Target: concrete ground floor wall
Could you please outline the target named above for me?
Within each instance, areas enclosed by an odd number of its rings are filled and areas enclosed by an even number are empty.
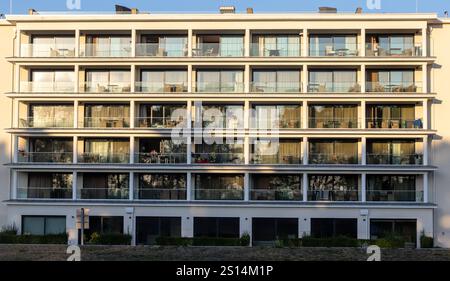
[[[63,204],[50,204],[10,203],[8,207],[8,224],[13,224],[20,230],[22,226],[22,216],[66,216],[66,230],[69,236],[69,244],[76,244],[78,240],[78,232],[76,228],[76,209],[85,208],[89,209],[89,216],[123,216],[123,227],[124,233],[132,234],[135,243],[135,233],[136,217],[181,217],[181,237],[194,237],[193,221],[195,217],[232,217],[239,218],[239,231],[241,235],[247,233],[252,234],[252,218],[298,218],[298,233],[300,237],[311,232],[311,218],[348,218],[357,219],[357,239],[370,239],[370,219],[414,219],[417,223],[417,240],[419,246],[420,235],[424,232],[428,236],[434,236],[433,215],[434,207],[430,206],[419,207],[403,206],[399,207],[381,206],[335,206],[331,207],[326,204],[300,207],[291,205],[281,206],[249,205],[236,206],[230,205],[156,205],[130,205],[122,204],[118,205],[106,204],[77,204],[73,203]]]

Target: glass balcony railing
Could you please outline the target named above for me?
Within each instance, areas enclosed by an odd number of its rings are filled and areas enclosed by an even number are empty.
[[[244,92],[244,83],[236,82],[221,82],[223,83],[215,82],[196,82],[193,86],[193,91],[196,92],[204,92],[217,93],[217,92],[234,93],[232,92],[240,93]]]
[[[17,190],[17,198],[20,199],[72,199],[72,188],[64,187],[18,187]]]
[[[74,124],[74,122],[72,118],[62,118],[50,117],[46,118],[40,117],[36,118],[32,117],[26,117],[28,118],[20,119],[19,126],[21,128],[73,128]]]
[[[387,92],[391,93],[402,92],[412,93],[417,92],[422,92],[422,83],[420,82],[404,81],[406,82],[366,82],[366,91],[369,92]]]
[[[299,81],[297,82],[252,82],[251,84],[250,91],[254,93],[301,93],[302,91],[301,83]]]
[[[85,57],[130,57],[132,49],[131,47],[131,43],[125,44],[97,44],[82,44],[80,48],[80,56]]]
[[[328,44],[310,45],[309,54],[309,55],[313,57],[322,56],[327,57],[331,56],[336,57],[344,57],[359,56],[360,52],[359,51],[359,44],[355,43],[348,43],[344,45],[334,44]]]
[[[382,47],[378,44],[370,43],[366,43],[366,56],[387,57],[413,57],[422,56],[422,48],[421,44],[409,44],[387,47]]]
[[[85,92],[94,93],[114,93],[131,92],[131,83],[129,82],[116,82],[110,81],[112,82],[86,82],[81,84],[80,86],[80,90]]]
[[[74,82],[52,82],[30,81],[21,81],[20,84],[20,92],[28,92],[47,93],[66,92],[73,93],[75,89],[75,86]]]
[[[293,188],[279,189],[272,189],[263,188],[259,189],[251,189],[250,192],[250,200],[281,201],[297,201],[302,200],[302,197],[301,190]]]
[[[337,118],[330,117],[332,118],[322,117],[310,117],[309,120],[309,128],[330,128],[334,129],[339,128],[351,129],[360,127],[358,118],[351,118],[353,117],[345,118]]]
[[[129,189],[127,188],[83,188],[77,190],[77,198],[80,199],[115,199],[113,200],[122,199],[129,199]]]
[[[301,54],[301,46],[300,42],[296,43],[274,44],[269,44],[251,43],[250,55],[257,57],[299,57]]]
[[[162,153],[154,151],[155,152],[143,153],[136,153],[135,156],[135,163],[152,164],[161,164],[165,165],[176,164],[186,164],[187,162],[187,156],[186,152],[180,153]]]
[[[19,163],[72,163],[73,161],[73,152],[19,152],[18,155],[18,159]]]
[[[172,83],[156,82],[136,82],[135,85],[135,91],[137,92],[152,93],[178,93],[187,92],[188,90],[187,82]]]
[[[262,130],[267,129],[297,129],[301,128],[301,122],[300,118],[293,118],[291,119],[283,117],[276,119],[277,118],[254,117],[251,123],[253,129],[258,129]]]
[[[114,153],[108,154],[94,153],[86,152],[79,155],[79,159],[78,159],[80,163],[93,164],[115,163],[129,163],[129,154],[127,153]]]
[[[195,200],[243,200],[244,198],[244,193],[243,188],[237,189],[199,189],[197,188],[193,191],[195,191]]]
[[[222,153],[209,152],[205,153],[192,153],[192,162],[198,164],[244,164],[244,157],[243,153]]]
[[[308,201],[358,201],[359,199],[359,193],[357,189],[353,189],[355,190],[308,190]]]
[[[244,47],[242,43],[201,43],[196,46],[192,48],[192,55],[195,57],[240,57],[244,56]]]
[[[263,154],[252,153],[254,154],[251,154],[251,163],[254,164],[265,164],[286,165],[301,165],[302,163],[302,156],[294,153],[290,154],[263,155]]]
[[[367,164],[380,165],[423,165],[423,155],[421,154],[409,154],[395,155],[391,154],[373,153],[369,153],[366,158]]]
[[[243,120],[237,117],[232,118],[234,117],[227,118],[227,117],[228,116],[225,115],[221,116],[213,116],[211,119],[213,120],[202,120],[201,125],[202,123],[202,128],[211,129],[244,129],[244,127]],[[194,124],[194,128],[200,124],[200,120],[197,120]]]
[[[321,165],[322,164],[358,164],[359,162],[359,158],[357,154],[339,153],[310,153],[309,156],[309,164],[317,165],[317,164]]]
[[[170,117],[137,117],[136,120],[136,127],[143,128],[173,128],[178,126],[179,127],[186,127],[187,124],[185,124],[186,120],[182,117],[176,118],[175,119],[169,116]]]
[[[367,122],[367,128],[372,129],[422,129],[423,127],[423,123],[421,118],[417,119],[393,118],[368,118],[366,122]]]
[[[167,43],[163,44],[153,43],[137,43],[136,46],[136,56],[145,57],[188,57],[188,48],[187,44],[173,44]]]
[[[359,84],[355,82],[351,81],[353,82],[310,82],[308,85],[308,92],[320,92],[318,93],[327,92],[339,92],[343,93],[348,92],[360,92],[361,88]]]
[[[75,57],[75,44],[60,45],[50,44],[25,44],[21,43],[20,57]]]
[[[129,128],[130,124],[129,119],[131,118],[127,117],[121,117],[117,116],[119,117],[85,117],[84,119],[84,123],[81,123],[79,127],[90,128]]]
[[[135,198],[139,200],[186,200],[186,188],[138,188],[135,192]]]
[[[415,186],[410,190],[367,190],[366,196],[366,200],[369,201],[393,202],[423,202],[423,191],[416,191]]]

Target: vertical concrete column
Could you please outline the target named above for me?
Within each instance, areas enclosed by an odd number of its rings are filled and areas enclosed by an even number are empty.
[[[130,116],[129,125],[131,129],[135,128],[136,112],[136,104],[135,100],[130,100]]]
[[[240,237],[241,237],[245,234],[249,234],[251,238],[252,236],[252,219],[251,217],[243,216],[245,217],[240,217],[240,229],[239,227]],[[251,242],[250,240],[250,244],[251,246]]]
[[[183,237],[190,238],[194,236],[193,225],[194,221],[194,217],[189,213],[187,213],[182,215],[181,224],[181,236]]]
[[[81,30],[77,29],[75,31],[75,57],[79,57],[80,55],[80,31]]]
[[[192,185],[192,174],[191,172],[187,172],[186,189],[186,198],[187,196],[186,200],[188,201],[192,201],[194,199],[192,195],[193,195],[192,190],[193,190]]]
[[[188,82],[187,89],[188,93],[192,93],[193,91],[193,83],[194,83],[193,79],[193,75],[192,71],[193,69],[192,64],[189,64],[187,70],[187,84]]]
[[[299,238],[301,238],[305,236],[309,236],[311,231],[310,220],[310,218],[308,217],[300,217],[298,222],[299,222],[298,226]]]
[[[134,164],[135,162],[135,157],[136,153],[135,148],[135,136],[130,136],[129,153],[129,162],[130,164]]]
[[[132,64],[131,66],[130,73],[130,78],[131,82],[130,87],[130,92],[135,93],[136,91],[136,65]]]
[[[367,175],[366,173],[362,173],[361,176],[361,200],[362,202],[366,202],[367,183]]]
[[[305,171],[302,176],[302,188],[303,198],[303,202],[307,202],[308,200],[308,175]]]
[[[308,120],[309,122],[308,113],[309,109],[308,106],[308,102],[307,100],[303,100],[302,103],[302,127],[303,129],[307,129],[309,127]]]
[[[301,75],[302,87],[302,91],[303,93],[307,93],[308,91],[308,65],[303,65]]]
[[[72,200],[77,200],[77,196],[78,182],[78,173],[77,171],[73,171],[72,186]]]
[[[14,163],[18,163],[19,159],[18,160],[19,152],[19,137],[17,135],[13,135],[12,140],[13,144],[12,142],[13,149],[12,154],[12,162]]]
[[[303,33],[302,42],[303,43],[302,56],[305,57],[309,56],[309,42],[308,29],[304,28],[306,29],[303,29]]]
[[[245,93],[249,93],[251,88],[251,82],[250,75],[251,77],[250,69],[250,65],[248,64],[245,65],[244,78],[244,91]]]
[[[243,119],[244,129],[246,130],[250,129],[251,123],[252,114],[251,113],[250,102],[249,100],[245,100],[244,103],[244,121]]]
[[[18,172],[15,170],[11,170],[12,177],[11,182],[11,199],[17,199],[17,189],[19,188],[18,185]]]
[[[428,203],[429,201],[429,176],[428,172],[425,172],[423,175],[423,201],[424,203]]]
[[[18,99],[12,98],[12,103],[13,109],[12,107],[13,113],[12,124],[12,128],[19,128],[20,110],[20,103]]]
[[[358,122],[359,122],[359,128],[364,129],[366,129],[366,101],[364,100],[362,100],[360,106],[360,114]]]
[[[364,93],[366,92],[366,66],[367,65],[363,64],[362,63],[360,72],[361,74],[360,80],[361,86],[361,92]]]
[[[366,30],[367,29],[363,28],[361,30],[361,37],[360,35],[361,40],[359,48],[361,57],[365,57],[366,55]]]
[[[424,99],[422,103],[423,113],[423,129],[428,130],[429,128],[429,104],[428,99]]]
[[[19,57],[24,55],[21,51],[22,47],[21,46],[22,42],[21,41],[21,30],[17,28],[15,34],[15,38],[14,43],[15,41],[14,48],[14,55]]]
[[[80,68],[78,64],[77,63],[74,67],[74,72],[75,76],[74,83],[74,91],[75,93],[79,93],[81,89],[79,88],[81,87],[80,83],[80,79],[79,74]]]
[[[79,102],[78,100],[74,100],[73,122],[73,126],[75,129],[79,127],[79,113],[78,115],[79,107]],[[84,125],[84,122],[83,123]]]
[[[423,93],[427,93],[429,92],[428,87],[428,65],[427,63],[423,63],[422,66],[422,89]]]
[[[369,240],[370,238],[369,225],[369,210],[367,209],[361,209],[360,212],[360,214],[357,221],[358,221],[357,230],[357,238],[361,240]]]
[[[248,165],[250,162],[250,140],[249,136],[245,136],[244,139],[244,164]]]
[[[137,39],[137,34],[136,29],[132,29],[131,32],[131,57],[135,57],[136,55],[136,46],[137,42],[136,37]]]
[[[429,138],[428,136],[424,136],[423,139],[422,147],[423,153],[423,165],[427,166],[428,164],[429,166],[429,149],[430,145],[429,142]]]
[[[364,135],[362,138],[361,136],[361,165],[366,165],[367,163],[367,139]]]
[[[73,163],[76,164],[78,163],[78,136],[73,136]]]
[[[135,184],[135,180],[134,176],[135,176],[134,172],[131,171],[129,174],[129,199],[130,201],[134,200],[134,194]]]
[[[191,129],[192,127],[192,100],[187,100],[186,109],[186,127],[187,129]]]
[[[308,137],[303,137],[302,144],[302,151],[303,161],[303,165],[308,165],[308,158],[309,160],[308,151]]]
[[[15,81],[14,85],[13,92],[19,92],[23,90],[20,87],[21,82],[20,71],[21,66],[19,64],[15,64],[17,65],[14,65],[14,75]]]
[[[187,53],[188,51],[187,55],[188,57],[192,57],[192,53],[193,43],[194,39],[193,41],[193,33],[192,29],[189,29],[188,32],[188,40]]]
[[[244,43],[244,55],[245,57],[249,57],[250,55],[251,43],[250,45],[251,40],[250,35],[251,37],[250,30],[248,29],[245,30]]]
[[[192,138],[190,133],[186,140],[186,150],[187,164],[192,164],[192,148],[194,144],[192,142]]]
[[[250,177],[249,173],[245,173],[244,176],[244,201],[249,201],[250,199]]]
[[[427,57],[428,55],[428,29],[429,28],[425,27],[423,28],[422,29],[422,56]]]

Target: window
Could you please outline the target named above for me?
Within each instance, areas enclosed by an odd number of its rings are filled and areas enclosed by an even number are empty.
[[[28,110],[28,119],[26,123],[21,125],[38,128],[55,127],[73,127],[73,106],[69,105],[61,104],[30,104]]]
[[[129,70],[86,70],[86,86],[85,91],[90,92],[129,92],[131,89],[131,78]]]
[[[258,139],[254,141],[252,147],[252,157],[251,159],[254,164],[302,164],[301,153],[301,140],[289,139],[280,139],[275,141],[268,139]]]
[[[406,240],[406,242],[416,243],[417,231],[417,221],[414,219],[370,219],[370,235],[372,240],[383,238],[387,236],[399,236]]]
[[[388,105],[367,105],[366,113],[367,119],[368,128],[392,128],[396,129],[401,128],[422,128],[422,120],[415,117],[415,105],[390,104]]]
[[[310,35],[310,56],[356,56],[358,48],[357,43],[357,35]]]
[[[243,200],[244,175],[236,175],[198,174],[194,175],[195,181],[194,185],[195,187],[195,200]]]
[[[80,199],[128,199],[129,197],[128,191],[129,187],[129,174],[114,174],[92,173],[83,173],[83,188],[79,190],[81,195]]]
[[[119,35],[111,36],[106,35],[104,36],[93,35],[89,35],[85,37],[87,43],[85,52],[87,56],[110,57],[125,57],[131,55],[131,36],[117,36]]]
[[[224,70],[220,71],[208,70],[198,70],[197,73],[197,92],[206,92],[210,91],[215,92],[243,92],[243,70]]]
[[[150,245],[156,243],[156,238],[161,237],[181,237],[181,217],[136,217],[136,244],[143,244]]]
[[[403,165],[409,165],[418,164],[422,163],[422,159],[420,155],[416,153],[416,140],[412,139],[397,139],[393,140],[377,139],[368,140],[367,145],[367,160],[368,164],[380,164]]]
[[[231,218],[209,217],[194,217],[194,237],[200,237],[223,238],[239,238],[239,218]]]
[[[300,92],[300,70],[253,70],[253,86],[252,91],[255,92]]]
[[[187,178],[186,174],[174,174],[170,173],[166,174],[158,174],[139,174],[139,182],[138,199],[152,199],[175,200],[182,200],[186,199],[186,184]]]
[[[199,52],[195,52],[194,55],[209,56],[221,56],[236,57],[243,56],[243,45],[244,41],[243,36],[239,35],[202,35],[197,37],[197,43],[200,48]]]
[[[202,121],[202,127],[215,128],[222,128],[235,129],[244,127],[244,106],[240,105],[203,105],[201,108],[202,112],[196,115],[198,116],[197,121]]]
[[[178,57],[187,56],[187,37],[183,35],[142,35],[141,40],[142,44],[138,45],[137,51],[138,55],[145,56],[161,56]]]
[[[125,163],[129,161],[129,141],[124,139],[86,139],[84,142],[84,152],[82,160],[86,163]]]
[[[333,237],[344,236],[352,238],[357,238],[357,219],[344,219],[322,218],[311,218],[311,237],[324,238]]]
[[[359,198],[358,194],[359,186],[359,177],[356,175],[309,175],[309,181],[308,200],[315,201],[357,201]]]
[[[254,128],[262,129],[283,128],[289,129],[296,128],[300,128],[301,124],[301,105],[257,105],[253,107],[253,114],[252,119]]]
[[[311,139],[309,145],[309,164],[356,164],[359,162],[358,151],[358,140],[346,139]]]
[[[30,75],[31,87],[27,90],[31,90],[33,92],[62,92],[66,91],[68,92],[73,91],[74,84],[75,74],[73,70],[31,70]]]
[[[415,80],[415,70],[407,69],[397,69],[393,70],[368,70],[367,81],[368,91],[377,92],[416,92],[417,88]]]
[[[357,70],[331,70],[333,71],[325,70],[311,70],[309,73],[309,84],[308,91],[311,92],[359,92],[360,89],[357,83]]]
[[[273,241],[287,239],[294,239],[298,238],[298,218],[252,218],[252,238],[254,243],[263,242]]]
[[[139,124],[139,127],[145,127],[168,128],[175,127],[184,121],[187,115],[186,106],[181,104],[141,104],[139,107],[139,116],[138,120]]]
[[[309,107],[309,112],[310,128],[358,128],[358,109],[357,105],[313,105]]]
[[[300,36],[287,34],[288,35],[257,35],[252,37],[252,48],[251,52],[253,56],[282,56],[286,57],[299,56],[300,54]]]
[[[86,240],[88,241],[93,233],[104,234],[124,234],[123,227],[123,216],[89,216],[89,229],[85,229]]]
[[[142,70],[141,73],[141,92],[187,92],[187,70]]]
[[[118,128],[129,127],[130,109],[129,104],[85,104],[85,127],[104,128],[111,127]]]
[[[406,201],[413,202],[422,200],[423,191],[416,191],[416,175],[367,175],[367,201]]]
[[[264,175],[253,175],[252,179],[251,200],[301,200],[301,175],[295,175],[283,174],[282,176]]]
[[[45,235],[62,234],[66,233],[66,216],[22,216],[22,234],[37,235]]]

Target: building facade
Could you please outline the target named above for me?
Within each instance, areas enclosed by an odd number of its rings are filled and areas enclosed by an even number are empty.
[[[78,243],[79,232],[76,228],[77,209],[89,209],[89,234],[113,232],[132,234],[134,244],[152,244],[158,236],[189,237],[238,237],[248,232],[254,245],[307,235],[325,237],[344,235],[367,240],[395,233],[418,245],[421,235],[434,237],[436,246],[450,247],[450,193],[447,187],[450,158],[448,112],[446,85],[449,75],[450,58],[446,49],[450,32],[450,23],[431,14],[148,14],[147,13],[104,15],[11,15],[0,22],[0,36],[6,41],[0,47],[2,129],[0,143],[1,155],[0,224],[17,226],[21,233],[44,234],[67,232],[71,243]],[[175,141],[174,132],[180,132],[184,142]],[[206,141],[205,134],[213,135],[217,142]]]

